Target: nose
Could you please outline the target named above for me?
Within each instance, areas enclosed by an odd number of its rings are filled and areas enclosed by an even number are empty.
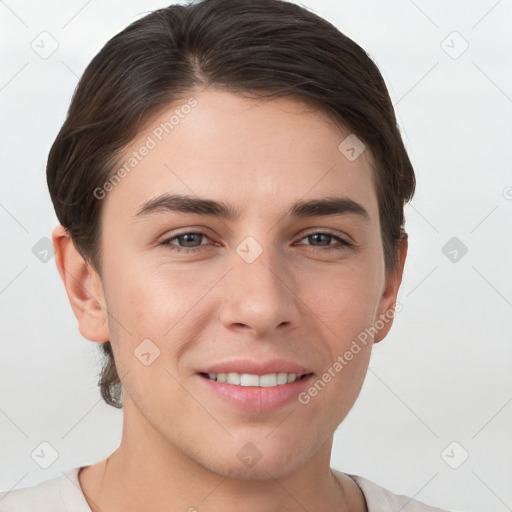
[[[276,255],[274,250],[266,249],[251,263],[235,252],[231,262],[232,266],[231,270],[226,276],[219,291],[222,305],[221,320],[225,328],[231,330],[235,329],[246,334],[251,331],[252,336],[260,338],[268,337],[272,339],[273,331],[278,328],[282,331],[294,329],[298,326],[300,317],[300,302],[295,278],[283,259]]]

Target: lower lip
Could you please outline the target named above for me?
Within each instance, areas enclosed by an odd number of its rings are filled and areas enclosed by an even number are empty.
[[[218,382],[198,374],[199,378],[203,381],[208,390],[215,394],[226,401],[242,410],[254,412],[268,412],[279,408],[297,399],[298,395],[308,387],[314,374],[310,374],[303,378],[290,383],[269,387],[264,387],[242,386]]]

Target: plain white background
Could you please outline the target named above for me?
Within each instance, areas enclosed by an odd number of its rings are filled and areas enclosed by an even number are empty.
[[[336,432],[331,466],[346,472],[361,475],[399,494],[452,510],[497,512],[512,510],[512,385],[512,330],[510,323],[512,308],[512,159],[511,155],[512,117],[512,2],[508,0],[432,2],[416,0],[376,1],[312,0],[304,3],[362,46],[377,63],[389,88],[403,137],[416,171],[418,186],[414,200],[406,208],[409,253],[399,300],[403,306],[388,337],[374,348],[367,378],[355,406]],[[57,223],[47,189],[45,170],[47,154],[62,123],[79,76],[107,40],[131,22],[167,2],[140,0],[100,2],[86,0],[35,2],[8,0],[0,3],[2,58],[0,84],[1,127],[0,212],[2,245],[0,275],[1,350],[0,369],[0,490],[33,485],[76,466],[94,463],[116,450],[121,438],[122,412],[104,404],[98,391],[99,347],[81,336],[50,252],[44,261],[45,239]],[[40,468],[32,454],[46,441],[55,449],[57,458],[48,469]],[[56,47],[51,55],[39,55]]]

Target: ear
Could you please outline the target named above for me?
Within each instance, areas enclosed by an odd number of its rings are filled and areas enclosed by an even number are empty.
[[[375,322],[377,323],[380,318],[384,326],[376,332],[374,339],[374,343],[378,343],[386,337],[393,323],[394,317],[394,312],[392,316],[389,312],[393,311],[396,301],[398,292],[402,279],[403,271],[408,248],[408,238],[406,233],[400,243],[400,249],[399,264],[395,272],[389,275],[380,301]]]
[[[98,342],[110,341],[110,335],[108,327],[108,316],[102,281],[96,271],[86,263],[76,248],[68,232],[62,225],[58,225],[52,232],[52,239],[56,264],[60,275],[62,279],[73,311],[78,321],[79,332],[88,340]]]

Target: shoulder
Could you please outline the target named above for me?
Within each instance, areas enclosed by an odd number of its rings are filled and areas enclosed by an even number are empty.
[[[80,487],[78,479],[78,474],[79,468],[75,468],[70,470],[58,477],[44,481],[31,487],[19,488],[8,491],[0,492],[0,512],[32,512],[36,510],[39,512],[66,512],[70,510],[74,512],[91,512]]]
[[[423,503],[412,498],[402,495],[397,495],[375,483],[361,476],[348,474],[358,485],[361,489],[364,495],[367,504],[368,512],[382,512],[402,510],[404,512],[449,512],[444,509],[437,508]]]

